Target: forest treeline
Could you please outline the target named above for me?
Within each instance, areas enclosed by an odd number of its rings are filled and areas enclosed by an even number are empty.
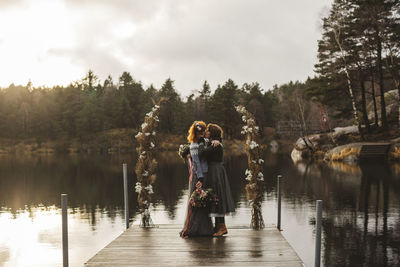
[[[228,138],[240,136],[241,118],[233,106],[241,104],[254,114],[261,129],[266,126],[274,127],[278,121],[293,120],[300,122],[306,130],[308,122],[321,120],[321,110],[328,111],[330,120],[337,118],[346,119],[368,130],[374,124],[386,129],[396,122],[388,121],[385,92],[395,89],[400,93],[400,0],[335,0],[327,17],[323,18],[322,35],[318,43],[318,62],[315,66],[315,76],[303,82],[291,82],[271,88],[263,88],[256,82],[239,85],[230,79],[214,88],[206,81],[195,90],[189,89],[195,92],[184,99],[177,91],[171,78],[166,79],[160,89],[153,86],[146,87],[129,72],[123,72],[115,82],[111,76],[101,82],[93,71],[89,70],[84,78],[67,86],[55,86],[51,88],[35,87],[30,83],[24,86],[11,85],[0,89],[0,137],[16,139],[33,138],[40,140],[55,140],[63,137],[78,138],[102,131],[119,128],[139,129],[145,115],[158,100],[164,97],[169,99],[161,106],[159,132],[174,134],[185,134],[190,124],[195,120],[218,123],[223,127]]]
[[[279,102],[277,95],[271,91],[264,92],[258,83],[245,84],[240,87],[231,79],[213,90],[207,81],[193,94],[184,99],[180,95],[175,88],[173,79],[168,78],[159,89],[151,85],[147,89],[139,82],[135,80],[129,72],[124,72],[115,83],[110,76],[103,82],[99,81],[93,71],[89,70],[86,77],[65,87],[57,86],[50,88],[33,88],[30,83],[25,86],[18,86],[12,85],[7,88],[0,89],[0,136],[6,138],[36,138],[41,140],[65,137],[79,137],[98,132],[118,128],[129,128],[138,129],[143,121],[145,115],[160,98],[168,99],[161,107],[160,114],[159,132],[175,134],[185,134],[188,128],[194,120],[201,120],[219,123],[225,130],[227,137],[237,136],[240,131],[241,120],[233,106],[240,103],[246,105],[256,116],[260,125],[273,125],[278,118],[276,108]],[[300,83],[292,83],[293,87]]]

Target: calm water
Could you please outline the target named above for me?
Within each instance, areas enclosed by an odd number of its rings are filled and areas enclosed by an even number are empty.
[[[62,262],[61,237],[60,193],[69,194],[69,228],[70,266],[80,266],[121,233],[124,229],[123,204],[122,163],[128,164],[131,191],[130,202],[131,219],[134,225],[139,222],[134,191],[135,179],[133,169],[135,162],[134,157],[122,156],[81,155],[75,156],[17,157],[0,155],[0,266],[60,266]],[[400,230],[400,165],[372,163],[356,166],[307,163],[294,164],[288,156],[267,154],[265,158],[265,169],[266,183],[263,213],[266,224],[276,224],[276,175],[283,174],[282,233],[308,267],[313,266],[314,252],[315,200],[323,199],[323,266],[395,266],[399,264]],[[156,224],[183,223],[187,193],[187,168],[174,153],[163,153],[159,159],[158,177],[156,182],[152,218]],[[249,224],[250,212],[245,197],[244,173],[247,160],[242,156],[225,157],[225,164],[230,178],[234,199],[237,205],[237,214],[227,218],[227,225],[240,224]]]

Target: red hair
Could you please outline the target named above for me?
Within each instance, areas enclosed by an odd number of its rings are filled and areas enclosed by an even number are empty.
[[[194,121],[190,128],[189,127],[187,139],[189,143],[191,143],[197,141],[196,138],[196,132],[197,132],[196,128],[197,126],[201,127],[202,130],[205,130],[206,126],[206,123],[203,121]]]

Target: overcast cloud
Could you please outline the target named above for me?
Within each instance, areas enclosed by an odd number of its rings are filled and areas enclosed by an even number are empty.
[[[280,84],[293,80],[304,80],[313,73],[313,66],[316,62],[317,41],[321,34],[320,26],[322,17],[328,10],[332,0],[148,0],[144,1],[120,0],[32,0],[8,1],[0,0],[0,58],[0,86],[8,86],[11,82],[23,83],[31,79],[35,85],[45,85],[64,84],[82,78],[87,70],[92,69],[103,81],[110,73],[116,82],[123,71],[129,71],[135,79],[147,86],[152,83],[158,88],[170,76],[175,82],[176,88],[182,95],[187,96],[195,89],[199,89],[204,81],[208,80],[213,89],[230,78],[240,85],[246,82],[259,82],[264,89],[269,89],[275,84]]]

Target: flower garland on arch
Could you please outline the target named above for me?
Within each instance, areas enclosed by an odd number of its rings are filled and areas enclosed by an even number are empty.
[[[149,208],[151,201],[151,195],[154,194],[152,185],[156,178],[155,170],[157,166],[157,162],[154,156],[156,145],[156,130],[159,120],[158,116],[160,108],[161,101],[155,105],[150,112],[146,114],[143,124],[141,126],[141,131],[139,131],[135,137],[140,145],[136,148],[138,155],[138,159],[136,165],[137,182],[134,190],[138,193],[138,202],[140,211],[142,216],[140,226],[145,227],[153,227],[154,225],[150,216]]]
[[[264,161],[262,158],[262,149],[258,142],[259,136],[259,128],[256,124],[254,117],[244,106],[240,105],[235,107],[237,111],[242,115],[242,120],[245,124],[242,128],[241,134],[246,135],[246,141],[245,150],[247,155],[249,168],[245,172],[246,177],[245,178],[248,183],[246,186],[246,194],[250,204],[251,210],[251,227],[254,229],[263,229],[265,226],[262,214],[261,204],[263,199],[264,179],[263,171]]]

